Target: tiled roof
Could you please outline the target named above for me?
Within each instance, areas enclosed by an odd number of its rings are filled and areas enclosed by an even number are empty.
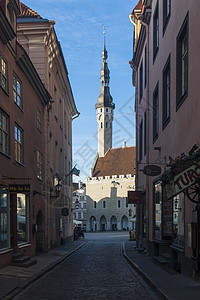
[[[41,19],[43,18],[36,12],[30,8],[26,6],[26,5],[21,2],[20,3],[20,15],[17,17],[27,17],[31,18],[29,17]]]
[[[134,145],[133,147],[117,148],[110,149],[104,157],[98,157],[96,165],[93,171],[93,177],[102,177],[100,176],[106,177],[104,176],[120,175],[135,174],[136,162],[136,148]]]

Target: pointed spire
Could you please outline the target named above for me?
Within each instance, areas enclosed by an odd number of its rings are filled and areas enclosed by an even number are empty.
[[[100,80],[101,90],[100,95],[97,102],[96,107],[97,109],[100,105],[101,107],[105,106],[108,107],[112,107],[114,110],[114,105],[112,97],[110,94],[109,86],[110,74],[108,67],[107,61],[108,55],[106,48],[105,36],[106,32],[105,30],[105,26],[103,25],[104,44],[104,48],[102,52],[102,68],[100,74]]]
[[[104,50],[106,50],[105,36],[106,32],[105,30],[105,26],[103,24],[103,28],[104,40]]]

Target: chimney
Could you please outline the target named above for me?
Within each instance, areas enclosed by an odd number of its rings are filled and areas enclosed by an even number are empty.
[[[127,147],[126,146],[126,141],[123,141],[122,149],[123,148]]]

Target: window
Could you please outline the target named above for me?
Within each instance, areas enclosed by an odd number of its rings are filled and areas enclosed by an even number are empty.
[[[160,181],[154,184],[154,217],[155,223],[154,221],[155,237],[157,239],[161,239],[161,227],[162,209],[162,182]]]
[[[24,194],[17,194],[17,240],[18,244],[20,244],[27,243],[29,240],[29,205],[28,196]]]
[[[83,203],[83,209],[86,209],[86,203]]]
[[[163,0],[163,36],[166,29],[170,16],[171,10],[171,0]]]
[[[147,143],[147,115],[145,111],[144,116],[144,155],[146,155]]]
[[[153,141],[154,143],[158,136],[159,117],[159,97],[158,90],[159,92],[158,83],[154,91],[153,96]]]
[[[23,108],[22,101],[22,91],[21,82],[16,75],[17,74],[13,74],[13,93],[14,101],[21,109]]]
[[[0,85],[7,93],[8,91],[8,65],[7,61],[3,58],[1,54],[0,55]]]
[[[98,202],[94,201],[94,208],[97,208],[97,203]]]
[[[170,55],[167,61],[163,70],[163,130],[168,123],[170,118],[170,88],[171,84],[170,73]]]
[[[145,63],[144,70],[144,86],[146,89],[147,79],[147,44],[145,47],[145,61],[144,65]]]
[[[118,200],[118,208],[122,207],[121,206],[121,202],[122,201]]]
[[[37,157],[37,178],[40,180],[44,179],[43,178],[43,156],[42,154],[38,149],[36,153]]]
[[[128,206],[128,197],[126,197],[126,209]]]
[[[84,201],[84,196],[80,196],[80,201]]]
[[[176,60],[177,60],[176,81],[176,98],[177,110],[186,98],[188,93],[188,15],[187,15],[182,26],[180,31],[177,37],[177,56]]]
[[[143,94],[143,60],[141,61],[140,70],[140,101],[141,101]]]
[[[9,118],[1,109],[0,112],[0,152],[1,152],[5,154],[9,155]]]
[[[184,220],[185,212],[184,197],[184,193],[180,193],[180,194],[173,198],[173,242],[178,245],[184,247],[184,234],[185,236],[184,229]]]
[[[101,121],[101,128],[103,128],[103,123]]]
[[[142,159],[143,151],[142,147],[143,149],[143,119],[140,123],[139,128],[139,161],[143,160]]]
[[[8,196],[8,192],[5,187],[0,186],[0,252],[3,248],[4,249],[9,247],[9,225],[8,227],[9,221],[9,213]]]
[[[104,199],[103,204],[103,208],[106,208],[106,201]]]
[[[81,212],[78,212],[78,219],[81,219]]]
[[[40,132],[41,132],[41,112],[39,108],[37,108],[37,127]]]
[[[155,60],[159,47],[159,21],[158,4],[158,0],[157,3],[154,14],[153,19],[153,60]]]
[[[108,122],[106,122],[106,128],[108,128]]]
[[[15,143],[15,160],[18,162],[23,164],[24,163],[23,150],[23,130],[16,124],[14,127]]]

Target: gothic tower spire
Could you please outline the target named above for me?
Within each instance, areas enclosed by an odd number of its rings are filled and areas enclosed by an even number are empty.
[[[109,82],[110,78],[110,74],[107,63],[107,58],[108,56],[106,48],[105,37],[105,26],[104,29],[104,48],[102,52],[102,68],[100,74],[100,94],[98,98],[97,102],[95,106],[97,112],[98,134],[98,151],[99,157],[103,157],[110,148],[112,148],[112,129],[113,115],[113,111],[115,107],[112,97],[110,94]]]

